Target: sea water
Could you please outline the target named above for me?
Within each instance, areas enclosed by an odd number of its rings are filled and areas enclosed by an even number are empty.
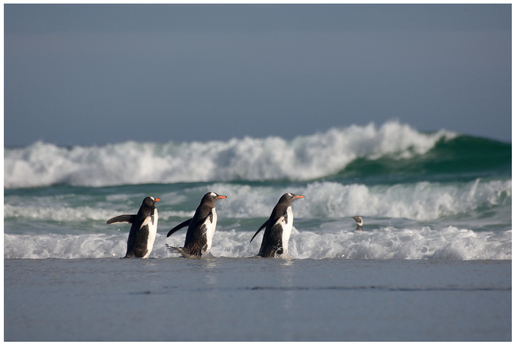
[[[150,143],[128,142],[98,146],[61,147],[42,142],[19,148],[4,148],[4,186],[5,340],[496,340],[510,340],[512,233],[511,144],[444,131],[425,133],[395,121],[381,125],[351,126],[287,140],[279,137],[231,139],[227,141]],[[210,190],[229,197],[217,202],[218,223],[212,246],[213,260],[190,260],[168,250],[166,245],[180,246],[185,242],[186,228],[166,238],[169,229],[193,216],[202,196]],[[258,253],[262,234],[249,242],[285,191],[306,196],[292,204],[295,220],[288,250],[293,260],[250,259]],[[145,196],[158,197],[158,235],[149,260],[119,260],[125,254],[129,224],[106,225],[106,220],[119,214],[136,213]],[[393,325],[397,314],[401,323],[415,324],[416,320],[427,323],[411,329]],[[364,231],[355,231],[354,215],[364,217]],[[135,327],[133,317],[124,313],[131,313],[145,315],[140,327]],[[184,320],[203,320],[197,328]],[[443,331],[430,332],[428,323]],[[166,321],[150,323],[157,316]],[[358,326],[358,320],[369,326]]]
[[[11,259],[5,261],[5,340],[38,341],[362,341],[484,341],[511,340],[511,263],[504,260],[460,261],[405,260],[291,259],[218,258],[206,260],[184,259],[106,259]]]

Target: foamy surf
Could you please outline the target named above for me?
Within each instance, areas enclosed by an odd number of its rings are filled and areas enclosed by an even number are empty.
[[[219,257],[242,258],[255,256],[259,249],[261,234],[250,244],[251,236],[267,218],[282,194],[288,192],[304,195],[304,199],[293,205],[295,229],[290,240],[290,254],[296,259],[511,260],[512,210],[511,144],[460,135],[444,130],[429,134],[395,122],[388,122],[378,128],[373,125],[338,128],[288,140],[279,137],[233,139],[226,141],[179,143],[146,143],[128,142],[104,146],[63,148],[40,142],[25,148],[4,150],[4,258],[64,258],[118,258],[125,254],[129,225],[107,226],[106,221],[115,215],[136,213],[144,197],[151,195],[160,198],[158,235],[151,258],[159,259],[176,257],[165,246],[183,246],[186,229],[168,238],[163,235],[176,225],[193,216],[202,196],[211,190],[229,197],[216,205],[219,218],[211,254]],[[364,232],[353,231],[356,226],[351,216],[364,216]]]
[[[471,182],[453,183],[424,182],[388,185],[343,184],[336,182],[314,182],[301,186],[255,186],[226,183],[216,183],[198,187],[190,187],[184,191],[190,194],[200,196],[209,191],[215,191],[229,197],[216,207],[221,218],[245,218],[268,217],[272,208],[283,193],[290,191],[306,196],[304,200],[293,206],[296,217],[309,218],[335,218],[359,215],[370,217],[402,218],[417,220],[432,220],[500,207],[510,207],[512,200],[512,180],[489,180],[477,179]],[[142,195],[112,194],[108,197],[96,197],[88,201],[89,206],[72,204],[78,202],[75,195],[62,195],[12,199],[9,203],[4,205],[4,220],[26,219],[36,221],[81,222],[89,221],[98,226],[115,215],[138,209]],[[199,200],[188,201],[189,209],[184,209],[181,204],[187,201],[184,195],[167,192],[165,188],[158,205],[160,219],[165,221],[177,217],[192,217]],[[176,209],[181,206],[184,210]]]
[[[397,229],[390,227],[358,232],[346,230],[334,231],[306,231],[294,229],[289,244],[290,255],[295,259],[371,259],[380,260],[389,259],[412,260],[512,260],[512,231],[496,232],[477,232],[450,226],[443,229],[433,229],[426,227],[419,229]],[[125,255],[127,234],[120,232],[112,235],[98,234],[64,235],[53,234],[27,235],[4,234],[4,257],[8,259],[45,259],[120,258]],[[260,234],[253,243],[248,243],[253,233],[246,231],[238,231],[234,230],[216,231],[211,253],[216,257],[247,258],[257,254],[261,240]],[[166,245],[181,246],[184,241],[185,233],[166,238],[164,234],[158,234],[150,259],[178,258],[179,254],[171,252]]]
[[[366,126],[351,125],[345,128],[333,128],[323,133],[296,137],[292,141],[277,137],[232,139],[225,141],[179,143],[171,142],[162,144],[129,142],[101,146],[65,148],[42,142],[37,142],[25,148],[4,149],[4,188],[22,188],[47,186],[57,184],[98,187],[137,184],[247,180],[252,181],[275,180],[308,180],[336,174],[357,158],[376,159],[386,156],[395,159],[405,159],[426,153],[441,140],[449,140],[456,137],[456,133],[443,130],[430,134],[421,133],[407,125],[392,121],[377,127],[372,123]]]

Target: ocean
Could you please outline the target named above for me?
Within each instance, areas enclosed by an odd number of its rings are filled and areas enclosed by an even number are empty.
[[[40,141],[26,147],[4,148],[4,340],[91,340],[234,341],[459,340],[511,340],[512,190],[511,144],[442,130],[425,134],[408,125],[392,120],[381,125],[349,126],[298,137],[234,138],[227,141],[189,142],[127,142],[93,146],[62,147]],[[185,259],[165,246],[183,246],[186,228],[166,238],[167,231],[192,216],[203,195],[211,191],[228,197],[217,202],[218,221],[211,251],[215,259]],[[262,233],[250,243],[250,239],[267,218],[282,194],[288,192],[306,196],[292,204],[295,225],[289,243],[290,259],[252,259],[259,251]],[[120,259],[125,253],[130,224],[106,224],[107,219],[121,214],[136,213],[146,195],[161,199],[156,205],[159,213],[158,232],[150,259]],[[364,231],[355,231],[356,223],[351,217],[360,215],[364,220]]]

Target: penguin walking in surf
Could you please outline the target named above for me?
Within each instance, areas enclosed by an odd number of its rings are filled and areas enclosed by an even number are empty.
[[[125,258],[135,257],[138,258],[148,258],[152,250],[157,233],[158,213],[155,203],[161,199],[148,196],[144,200],[137,214],[126,214],[114,217],[108,220],[106,224],[125,223],[132,223],[127,244],[127,250]]]
[[[362,228],[364,223],[362,217],[358,216],[354,217],[352,217],[356,222],[357,224],[356,231],[361,231],[364,229]]]
[[[305,197],[304,196],[291,193],[287,193],[282,196],[273,210],[269,219],[259,228],[250,241],[251,242],[260,231],[265,228],[265,229],[258,257],[272,258],[277,257],[288,257],[288,243],[291,233],[294,219],[291,204],[295,200]]]
[[[209,192],[203,196],[201,202],[192,218],[185,221],[175,227],[168,232],[167,237],[171,236],[175,232],[185,227],[188,227],[185,242],[183,247],[174,247],[166,245],[171,249],[177,250],[186,258],[208,258],[213,257],[210,252],[217,222],[217,214],[215,208],[216,201],[227,198],[227,197],[213,192]]]

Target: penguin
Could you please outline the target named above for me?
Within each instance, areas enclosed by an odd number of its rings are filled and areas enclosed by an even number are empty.
[[[352,217],[356,222],[357,224],[356,231],[362,231],[363,229],[362,227],[364,223],[363,224],[363,219],[359,216],[355,216],[357,217]]]
[[[277,204],[274,208],[269,219],[259,228],[250,241],[251,242],[260,231],[265,228],[265,230],[259,253],[256,257],[263,257],[267,258],[271,257],[288,257],[288,243],[292,229],[294,219],[291,204],[293,201],[304,197],[304,196],[291,193],[285,193],[279,200]]]
[[[148,258],[152,250],[157,233],[158,213],[155,203],[161,200],[148,195],[143,201],[138,213],[134,215],[127,214],[114,217],[108,220],[106,224],[125,223],[131,223],[132,225],[129,234],[127,245],[127,250],[125,258],[135,257],[138,258]]]
[[[172,229],[168,232],[167,237],[169,237],[174,233],[184,227],[188,226],[185,242],[183,247],[174,247],[166,245],[171,249],[177,250],[186,258],[212,258],[210,251],[212,245],[212,241],[215,231],[217,220],[217,214],[215,208],[215,202],[220,199],[225,199],[228,197],[212,192],[210,192],[204,195],[193,217],[183,222]]]

